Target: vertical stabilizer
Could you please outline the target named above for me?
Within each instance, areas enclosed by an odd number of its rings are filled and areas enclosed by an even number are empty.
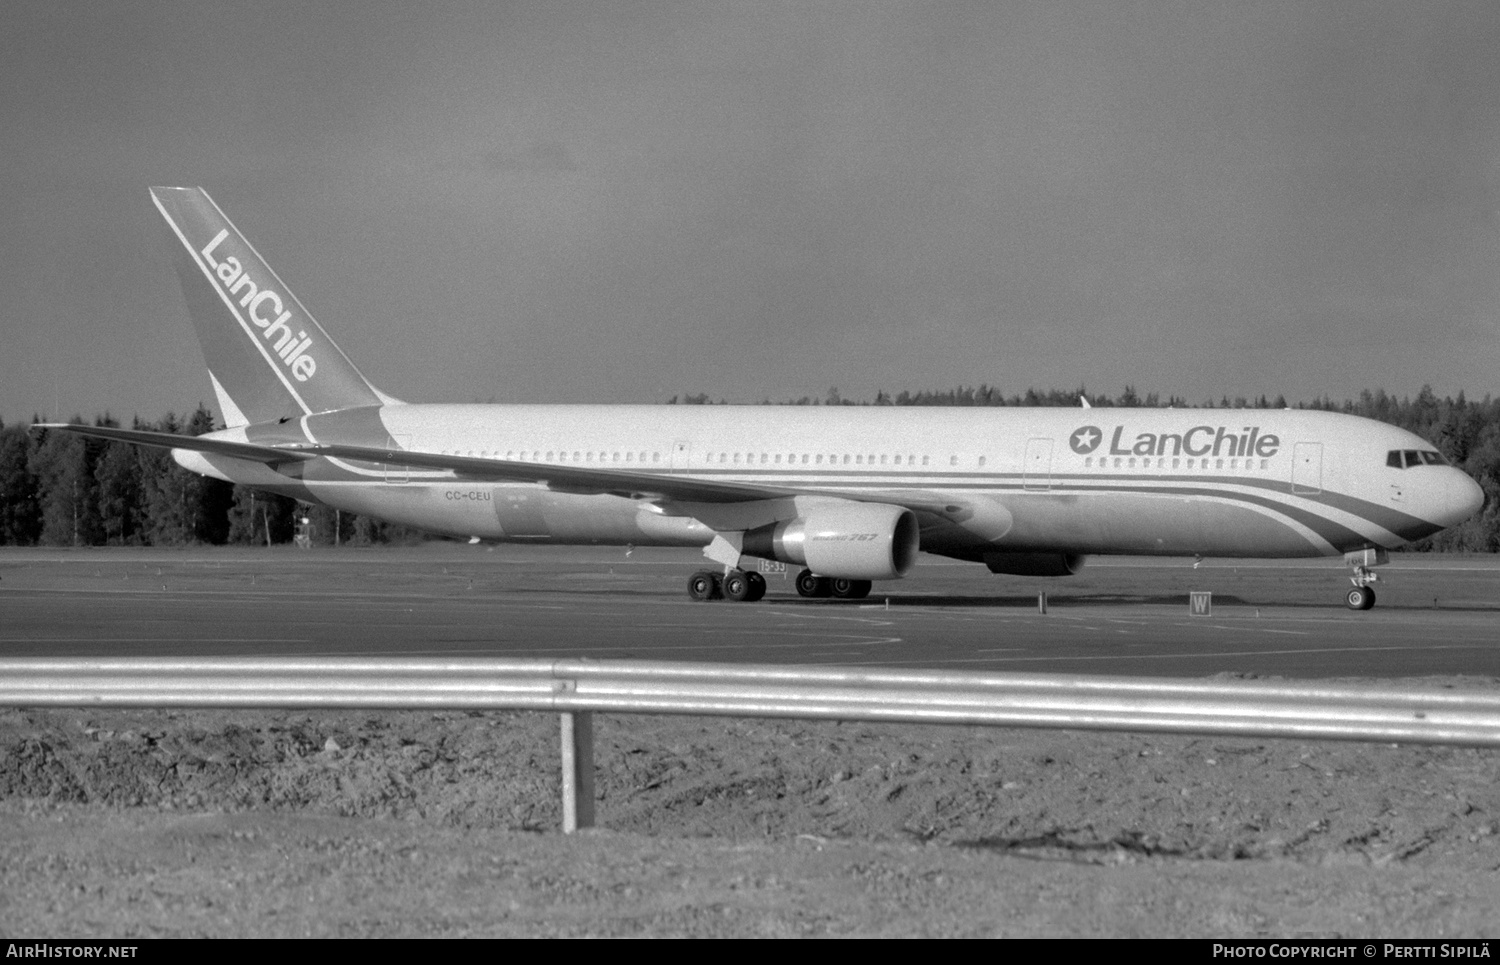
[[[378,390],[363,376],[201,188],[153,187],[151,193],[177,244],[172,245],[184,295],[226,424],[233,426],[352,407],[396,402]]]

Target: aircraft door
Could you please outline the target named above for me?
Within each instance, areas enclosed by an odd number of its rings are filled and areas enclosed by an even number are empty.
[[[671,468],[676,471],[683,471],[689,468],[691,453],[691,440],[676,440],[673,444],[671,459]]]
[[[389,484],[404,484],[410,481],[410,467],[403,464],[386,463],[385,468],[385,482]],[[387,448],[394,450],[409,450],[411,437],[408,433],[398,435],[388,435]]]
[[[1294,458],[1292,470],[1292,492],[1309,494],[1321,492],[1322,444],[1313,442],[1297,442],[1294,447]]]
[[[1048,438],[1033,438],[1028,441],[1025,460],[1023,485],[1026,490],[1044,491],[1052,488],[1051,468],[1052,454],[1052,440]]]

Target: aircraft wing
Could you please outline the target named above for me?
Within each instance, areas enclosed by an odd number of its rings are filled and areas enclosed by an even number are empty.
[[[298,445],[295,451],[348,460],[386,464],[418,469],[450,470],[465,478],[544,483],[552,490],[591,494],[613,494],[625,496],[651,496],[683,501],[720,503],[749,501],[795,495],[800,491],[784,488],[696,479],[672,473],[582,467],[355,446],[333,443]]]
[[[298,451],[199,436],[185,436],[167,433],[94,426],[72,423],[36,423],[31,428],[70,432],[81,435],[151,447],[187,449],[272,465],[303,461],[316,457],[316,454],[306,454]]]
[[[694,480],[670,474],[501,460],[329,443],[257,444],[194,436],[67,423],[37,423],[32,428],[71,432],[80,435],[153,447],[190,450],[266,464],[271,466],[326,457],[419,469],[449,470],[467,479],[542,483],[555,490],[592,494],[609,493],[628,496],[652,496],[683,501],[716,503],[752,501],[795,494],[794,490],[724,482]]]
[[[426,469],[448,469],[468,479],[488,479],[545,483],[551,490],[591,494],[612,494],[630,497],[655,497],[678,503],[738,503],[810,495],[905,506],[915,511],[951,517],[963,510],[948,494],[917,490],[881,492],[798,488],[698,479],[682,473],[637,471],[557,465],[334,444],[297,444],[294,451],[351,460]]]
[[[448,470],[466,479],[540,483],[555,491],[657,498],[680,503],[741,503],[803,495],[818,495],[907,506],[915,511],[950,515],[960,509],[942,494],[920,491],[888,492],[847,492],[696,479],[684,474],[570,466],[327,443],[256,444],[212,438],[77,424],[39,423],[33,427],[153,447],[191,450],[274,466],[325,457],[413,469]]]

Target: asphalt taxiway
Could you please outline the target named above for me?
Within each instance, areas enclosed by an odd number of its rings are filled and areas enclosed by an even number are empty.
[[[655,659],[1186,676],[1232,673],[1304,678],[1457,675],[1500,677],[1500,558],[1398,555],[1381,572],[1376,609],[1354,613],[1341,606],[1347,580],[1339,560],[1273,561],[1095,560],[1079,576],[1058,580],[991,576],[981,567],[925,557],[907,580],[878,585],[867,601],[805,600],[795,594],[788,574],[769,574],[770,593],[759,604],[691,603],[685,593],[686,577],[702,563],[697,552],[609,548],[475,546],[440,543],[408,548],[334,549],[49,550],[0,548],[0,656],[349,655]],[[1212,593],[1212,613],[1190,615],[1189,591]],[[1039,592],[1048,593],[1047,613],[1038,611]]]

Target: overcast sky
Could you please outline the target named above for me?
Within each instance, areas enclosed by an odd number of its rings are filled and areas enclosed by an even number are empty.
[[[1219,2],[734,3],[80,2],[6,2],[0,48],[0,416],[180,413],[212,398],[148,185],[203,185],[350,356],[384,390],[411,401],[654,402],[697,391],[738,401],[979,385],[1175,393],[1195,402],[1225,394],[1350,397],[1364,390],[1500,393],[1500,5],[1493,2]]]

